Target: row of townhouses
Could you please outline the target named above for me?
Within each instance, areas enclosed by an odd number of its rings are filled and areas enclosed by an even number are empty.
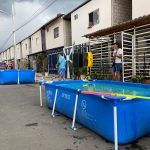
[[[48,56],[45,65],[49,73],[55,73],[56,54],[59,52],[63,52],[63,48],[74,45],[78,47],[78,45],[80,50],[83,45],[90,45],[90,49],[93,50],[94,60],[93,73],[98,71],[99,65],[104,64],[111,64],[111,62],[102,62],[103,58],[104,60],[111,55],[108,50],[109,48],[111,53],[111,42],[117,40],[123,44],[125,49],[128,49],[126,56],[130,55],[129,51],[133,52],[133,48],[135,45],[129,43],[135,43],[139,44],[136,53],[141,52],[140,47],[145,41],[145,44],[149,44],[150,36],[149,26],[150,22],[150,15],[149,7],[150,1],[148,0],[88,0],[67,14],[59,14],[42,27],[37,31],[25,39],[16,44],[16,56],[19,69],[24,67],[28,64],[39,71],[40,71],[40,67],[38,64],[38,56],[45,53]],[[9,62],[14,62],[14,48],[13,46],[0,53],[0,61]],[[135,66],[131,66],[137,68],[135,61],[135,65],[128,57],[126,61],[128,61]],[[146,45],[141,48],[146,47],[145,51],[150,45]],[[105,58],[105,51],[107,47],[107,55]],[[142,37],[146,35],[146,40]],[[106,71],[102,68],[103,73]],[[131,70],[127,66],[127,70]],[[136,68],[134,71],[132,69],[134,75]],[[126,73],[128,77],[129,73]],[[123,39],[125,43],[123,43]]]

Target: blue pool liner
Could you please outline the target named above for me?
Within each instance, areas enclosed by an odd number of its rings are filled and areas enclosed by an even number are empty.
[[[33,70],[19,70],[19,82],[22,83],[34,83],[35,81],[35,71]]]
[[[18,71],[16,70],[0,70],[0,84],[17,84],[18,80]]]
[[[118,144],[126,144],[134,141],[141,137],[146,135],[150,133],[150,100],[140,99],[124,100],[125,97],[120,97],[108,96],[102,97],[102,95],[96,94],[83,94],[74,89],[68,88],[65,87],[65,84],[69,84],[71,88],[71,84],[77,83],[82,84],[86,83],[82,81],[59,81],[61,82],[45,83],[46,95],[46,103],[48,107],[52,108],[54,102],[54,98],[56,89],[58,89],[58,95],[56,105],[56,110],[61,113],[71,118],[73,117],[73,114],[76,94],[79,94],[77,109],[77,113],[76,120],[83,125],[92,130],[109,141],[114,142],[114,128],[113,107],[117,105],[118,123]],[[126,83],[110,81],[95,81],[92,83],[108,83],[114,85],[118,84],[119,85],[137,87],[150,88],[150,86],[144,84]]]
[[[11,84],[26,83],[34,83],[35,81],[35,71],[33,70],[0,70],[0,84]]]

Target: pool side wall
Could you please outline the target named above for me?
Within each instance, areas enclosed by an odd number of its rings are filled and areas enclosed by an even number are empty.
[[[77,108],[77,115],[76,120],[80,123],[97,133],[108,140],[112,142],[114,142],[114,133],[113,112],[113,107],[114,105],[113,100],[105,100],[100,97],[101,96],[95,95],[88,95],[79,93],[79,98]],[[131,142],[139,138],[140,137],[150,133],[150,100],[136,99],[135,100],[129,101],[121,101],[117,103],[118,115],[118,140],[119,144],[126,144]],[[64,82],[55,82],[52,84],[45,83],[46,95],[46,102],[48,107],[52,108],[54,101],[54,99],[56,88],[58,88],[58,95],[56,105],[56,110],[61,113],[71,118],[72,118],[73,114],[74,107],[76,94],[77,94],[77,90],[72,89],[64,87],[58,85],[64,84],[68,84],[77,83],[85,83],[81,81],[66,81],[68,82],[62,81]],[[115,82],[111,82],[113,84],[122,84],[128,86],[141,86],[145,87],[146,86],[147,88],[150,86],[138,84],[129,83]],[[110,83],[110,81],[96,81],[93,83],[101,83],[105,82],[105,83],[109,82]]]

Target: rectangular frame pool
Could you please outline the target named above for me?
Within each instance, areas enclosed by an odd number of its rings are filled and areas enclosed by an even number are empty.
[[[20,84],[25,83],[23,84],[28,83],[34,83],[35,81],[35,70],[0,70],[0,84]]]
[[[60,82],[45,83],[46,95],[46,102],[47,106],[51,108],[53,107],[56,89],[58,89],[56,108],[57,111],[73,119],[74,109],[75,105],[76,95],[78,95],[78,100],[76,114],[76,120],[83,125],[92,130],[103,137],[112,142],[114,142],[114,116],[113,109],[115,105],[117,108],[117,114],[118,122],[117,120],[118,142],[120,144],[126,144],[131,142],[141,137],[150,133],[150,100],[143,99],[139,98],[135,98],[131,100],[124,100],[123,101],[124,97],[115,97],[111,96],[103,97],[101,95],[89,94],[82,94],[82,91],[78,92],[77,89],[73,89],[71,86],[76,83],[77,84],[84,84],[89,82],[79,81],[58,81]],[[94,84],[94,83],[99,84],[103,84],[120,85],[130,87],[138,87],[148,89],[150,89],[150,85],[130,83],[126,83],[111,81],[106,81],[94,81],[89,83]],[[149,97],[150,93],[147,93],[145,96]],[[69,84],[71,88],[64,86]]]

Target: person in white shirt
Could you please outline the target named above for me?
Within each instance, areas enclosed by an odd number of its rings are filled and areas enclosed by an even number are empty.
[[[113,58],[114,62],[113,60],[112,70],[113,80],[117,80],[120,81],[121,77],[120,73],[122,69],[122,50],[119,46],[119,42],[118,44],[117,42],[113,44],[113,50],[114,48],[113,54]]]

